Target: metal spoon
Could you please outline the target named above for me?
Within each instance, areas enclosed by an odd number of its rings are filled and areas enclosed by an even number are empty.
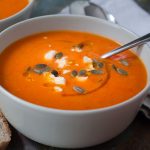
[[[96,4],[89,1],[88,3],[90,4],[88,6],[84,7],[85,13],[87,16],[91,16],[107,20],[113,23],[117,23],[117,22],[114,16],[106,10],[99,5]]]
[[[70,14],[74,14],[81,15],[91,16],[99,18],[106,20],[107,20],[113,23],[117,23],[115,17],[113,15],[103,8],[101,6],[97,5],[94,3],[88,0],[78,0],[76,1],[70,4],[72,5],[69,6],[69,10]]]
[[[144,44],[145,44],[145,43],[150,41],[150,33],[148,34],[147,34],[139,38],[124,45],[118,48],[108,52],[100,56],[100,58],[107,58],[119,53],[120,53],[131,48]]]

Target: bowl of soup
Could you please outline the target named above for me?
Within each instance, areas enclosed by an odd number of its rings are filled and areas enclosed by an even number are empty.
[[[136,35],[119,26],[106,21],[90,17],[62,15],[55,15],[36,18],[21,22],[8,28],[0,34],[0,86],[0,104],[2,111],[11,125],[24,135],[35,141],[46,145],[64,148],[81,148],[96,145],[102,143],[111,139],[118,135],[129,126],[135,117],[144,99],[148,92],[149,86],[150,58],[150,49],[146,45],[142,47],[124,52],[107,59],[99,59],[102,54],[130,41],[138,37]]]
[[[9,26],[18,22],[26,19],[30,17],[32,11],[35,4],[35,0],[1,0],[0,3],[0,31],[1,31],[8,27]]]

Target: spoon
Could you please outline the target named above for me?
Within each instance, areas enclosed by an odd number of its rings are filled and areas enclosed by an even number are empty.
[[[82,15],[91,16],[99,18],[106,20],[107,20],[113,23],[117,23],[115,17],[110,13],[99,5],[96,4],[88,0],[77,0],[79,1],[75,1],[69,6],[69,10],[70,14],[75,14]]]
[[[108,52],[100,56],[100,58],[104,58],[102,59],[110,57],[114,55],[122,52],[129,49],[140,45],[145,44],[145,43],[150,41],[150,33],[147,34],[141,37],[136,39],[137,40],[134,40],[118,48]]]

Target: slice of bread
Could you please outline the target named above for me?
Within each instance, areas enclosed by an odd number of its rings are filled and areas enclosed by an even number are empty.
[[[0,113],[0,150],[6,150],[6,148],[9,143],[11,139],[11,132],[8,124],[5,118],[1,112]]]

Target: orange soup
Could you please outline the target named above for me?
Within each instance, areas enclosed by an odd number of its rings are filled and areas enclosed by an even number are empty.
[[[0,58],[0,84],[11,93],[27,101],[38,105],[47,107],[68,110],[86,110],[100,108],[117,104],[127,100],[138,93],[145,87],[147,80],[147,74],[144,66],[140,59],[131,51],[127,51],[107,59],[100,59],[100,56],[106,52],[118,47],[120,45],[114,41],[101,36],[95,35],[94,34],[71,31],[54,31],[52,32],[40,33],[20,40],[12,44],[1,53]]]
[[[28,0],[0,0],[0,20],[3,19],[7,18],[15,14],[21,10],[26,7],[29,2]]]

